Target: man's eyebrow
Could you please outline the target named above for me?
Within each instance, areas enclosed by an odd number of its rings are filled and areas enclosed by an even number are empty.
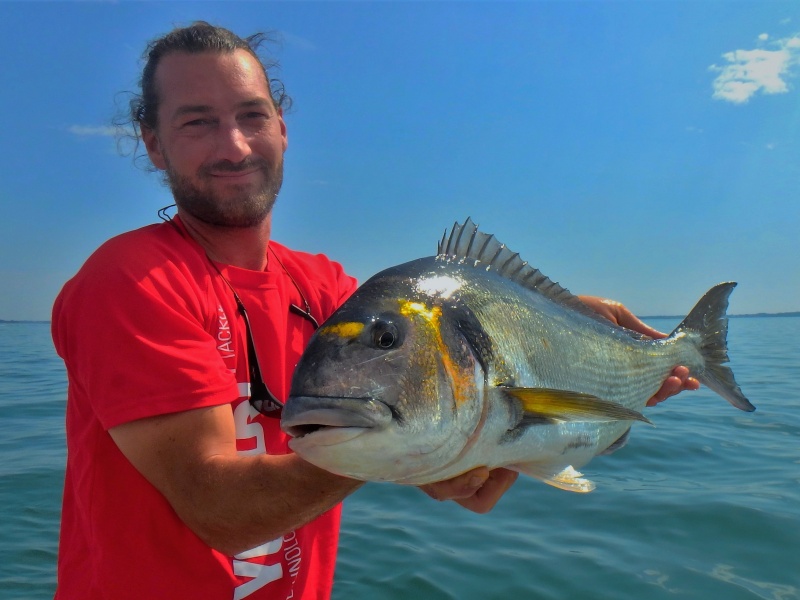
[[[206,113],[213,112],[213,107],[206,105],[184,105],[177,108],[173,114],[173,118],[177,118],[189,114]]]
[[[244,101],[238,104],[238,107],[243,108],[256,107],[260,107],[269,106],[273,104],[271,100],[264,98],[259,97]]]
[[[214,108],[209,105],[184,105],[177,108],[173,114],[173,118],[179,118],[191,114],[207,114],[213,112]],[[268,107],[274,104],[270,99],[264,98],[254,98],[237,103],[237,108]]]

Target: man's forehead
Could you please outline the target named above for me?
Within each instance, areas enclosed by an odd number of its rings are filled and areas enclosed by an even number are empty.
[[[180,118],[190,113],[211,113],[221,110],[234,110],[259,105],[270,111],[275,108],[266,74],[260,62],[245,50],[238,49],[233,52],[207,52],[197,53],[175,52],[164,56],[158,66],[154,78],[155,87],[158,98],[158,111],[165,122]]]
[[[157,67],[154,78],[160,92],[172,88],[180,91],[194,85],[200,90],[211,81],[227,80],[231,84],[262,85],[268,95],[269,87],[266,74],[260,62],[251,54],[242,48],[231,52],[210,52],[190,53],[179,51],[169,53],[163,57]]]

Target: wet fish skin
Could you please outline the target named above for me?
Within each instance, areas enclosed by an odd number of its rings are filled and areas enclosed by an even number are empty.
[[[712,288],[668,338],[653,341],[611,324],[467,220],[443,238],[437,255],[389,268],[367,281],[317,332],[297,367],[282,426],[293,437],[289,446],[305,459],[329,471],[356,478],[418,485],[449,478],[476,466],[507,466],[569,491],[589,491],[595,486],[575,471],[597,455],[622,446],[633,420],[648,421],[639,413],[675,366],[681,365],[741,410],[755,409],[740,391],[726,362],[727,302],[735,283],[724,283]]]

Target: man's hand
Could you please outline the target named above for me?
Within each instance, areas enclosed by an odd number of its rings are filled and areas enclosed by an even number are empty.
[[[491,470],[486,467],[478,467],[451,479],[440,482],[419,486],[423,491],[431,497],[437,500],[452,500],[471,511],[481,514],[487,513],[494,507],[501,497],[511,486],[518,477],[518,473],[504,468],[499,468]]]
[[[654,329],[642,321],[623,305],[615,301],[592,296],[579,296],[580,300],[596,312],[616,324],[656,339],[664,338],[668,335]],[[664,400],[685,390],[697,390],[700,385],[698,380],[689,376],[689,368],[682,366],[677,366],[653,397],[648,400],[647,406],[654,406]]]

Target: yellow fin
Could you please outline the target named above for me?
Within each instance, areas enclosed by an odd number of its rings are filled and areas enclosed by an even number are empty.
[[[588,493],[594,490],[596,486],[593,482],[587,479],[583,478],[583,474],[575,470],[572,466],[568,466],[559,472],[554,474],[547,466],[534,463],[517,464],[508,467],[538,479],[550,485],[563,490],[578,493]]]
[[[505,387],[504,391],[520,402],[527,416],[558,421],[605,421],[634,420],[652,424],[652,422],[639,412],[625,407],[617,403],[605,400],[592,395],[573,391],[544,388],[525,388]]]

